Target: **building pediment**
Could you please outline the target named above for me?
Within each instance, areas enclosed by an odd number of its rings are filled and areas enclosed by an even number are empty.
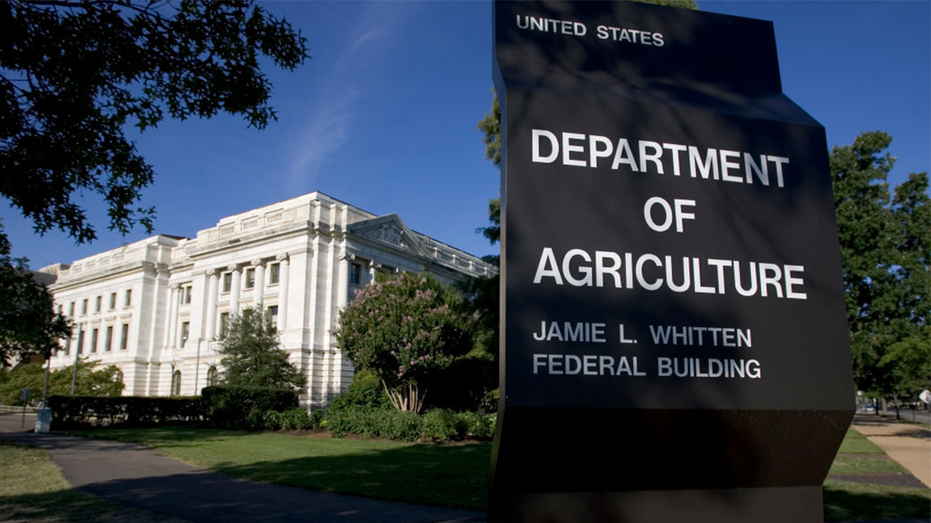
[[[417,234],[410,230],[396,214],[391,214],[350,224],[347,228],[348,232],[358,237],[370,240],[399,249],[416,253],[421,256],[426,255],[423,245]]]

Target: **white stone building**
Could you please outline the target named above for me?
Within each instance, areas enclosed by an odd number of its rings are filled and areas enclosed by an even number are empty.
[[[74,336],[52,360],[53,369],[72,365],[77,355],[117,366],[123,374],[124,394],[145,396],[194,395],[217,379],[220,357],[216,352],[217,340],[228,316],[249,307],[263,310],[277,323],[283,347],[306,375],[308,386],[301,403],[313,407],[322,406],[348,386],[353,373],[351,362],[341,354],[329,332],[338,320],[338,312],[354,296],[354,290],[372,281],[376,272],[428,272],[449,283],[473,276],[490,275],[495,269],[478,258],[409,229],[397,215],[377,216],[318,192],[221,219],[215,227],[199,231],[195,239],[158,235],[71,263],[48,266],[39,271],[57,276],[56,282],[49,286],[58,309],[75,323]]]

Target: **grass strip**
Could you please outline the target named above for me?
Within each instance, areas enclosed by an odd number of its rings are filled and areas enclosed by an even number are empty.
[[[125,508],[94,496],[71,488],[56,465],[51,462],[46,452],[39,449],[0,442],[0,521],[11,523],[84,523],[89,521],[111,523],[186,523],[180,519],[160,516],[146,511]]]
[[[835,459],[830,469],[829,474],[835,475],[854,474],[884,474],[909,473],[909,471],[896,461],[889,459],[883,454],[838,454]]]
[[[867,439],[864,435],[852,428],[849,428],[843,441],[838,451],[838,454],[884,454],[882,449]]]

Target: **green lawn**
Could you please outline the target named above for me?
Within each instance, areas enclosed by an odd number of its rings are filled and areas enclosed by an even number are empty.
[[[228,475],[291,486],[427,505],[478,510],[484,510],[487,496],[487,476],[490,465],[491,444],[486,442],[451,445],[414,444],[380,440],[329,439],[270,433],[254,433],[170,427],[161,429],[113,429],[73,432],[77,435],[107,438],[143,443],[169,456]]]
[[[491,443],[470,443],[458,445],[430,445],[371,440],[330,439],[271,433],[257,433],[169,427],[160,429],[80,431],[74,434],[144,443],[169,456],[228,475],[331,492],[337,492],[412,503],[477,510],[485,510]],[[825,484],[824,504],[826,521],[931,516],[931,490],[883,486],[828,480]],[[883,451],[852,429],[844,440],[831,474],[876,474],[905,472],[897,462],[882,458]]]

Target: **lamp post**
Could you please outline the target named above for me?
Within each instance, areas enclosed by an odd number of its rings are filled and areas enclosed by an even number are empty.
[[[75,351],[75,358],[74,362],[71,389],[71,396],[75,396],[76,384],[76,377],[78,366],[78,357],[79,353],[77,349]]]

